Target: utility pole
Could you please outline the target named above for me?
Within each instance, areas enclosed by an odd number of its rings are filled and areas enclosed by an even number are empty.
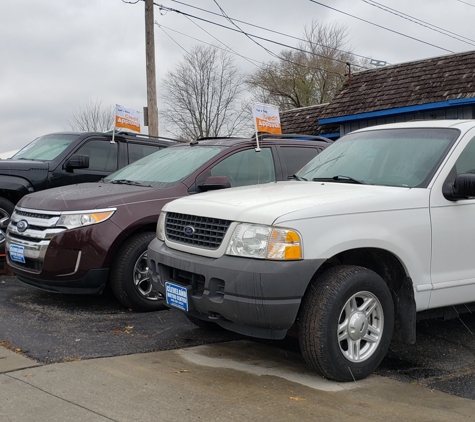
[[[153,0],[145,0],[145,19],[146,41],[146,62],[147,84],[147,110],[148,134],[154,136],[158,136],[158,112],[157,101],[156,84],[155,61],[154,32],[154,19],[153,6],[154,8]]]

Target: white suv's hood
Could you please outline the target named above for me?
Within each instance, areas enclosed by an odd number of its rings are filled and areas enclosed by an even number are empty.
[[[168,211],[238,221],[264,224],[281,223],[285,221],[320,216],[364,212],[374,212],[401,209],[428,207],[429,189],[414,189],[395,187],[360,185],[348,183],[304,182],[291,181],[274,183],[215,191],[178,199],[166,205],[163,210]]]

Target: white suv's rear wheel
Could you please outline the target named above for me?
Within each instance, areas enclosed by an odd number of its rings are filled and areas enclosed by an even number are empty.
[[[370,269],[354,266],[341,266],[330,269],[311,284],[303,300],[299,318],[300,324],[299,337],[302,353],[307,363],[325,377],[338,381],[350,381],[365,378],[378,367],[388,350],[392,335],[394,322],[394,309],[390,291],[382,278]]]

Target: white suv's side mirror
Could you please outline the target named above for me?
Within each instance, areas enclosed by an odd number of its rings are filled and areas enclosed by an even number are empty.
[[[453,184],[448,186],[444,191],[444,197],[449,200],[454,201],[462,199],[466,199],[475,197],[475,174],[467,173],[465,174],[461,174],[457,176]]]

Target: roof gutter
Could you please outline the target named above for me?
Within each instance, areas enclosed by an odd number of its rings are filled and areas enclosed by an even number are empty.
[[[414,112],[424,111],[442,108],[452,107],[471,104],[475,104],[475,98],[465,98],[461,99],[457,99],[439,102],[403,107],[378,111],[357,114],[331,118],[318,119],[318,124],[326,124],[341,123],[351,121],[381,117]]]

